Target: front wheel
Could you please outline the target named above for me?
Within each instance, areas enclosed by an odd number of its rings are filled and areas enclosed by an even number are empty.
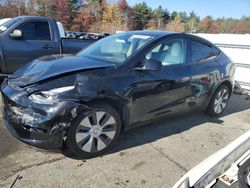
[[[213,96],[207,109],[207,113],[210,115],[214,116],[218,116],[222,114],[226,107],[228,103],[230,95],[228,87],[225,85],[221,85],[215,92]]]
[[[77,157],[84,158],[90,158],[99,156],[104,153],[114,145],[118,138],[120,134],[121,130],[121,121],[119,116],[115,109],[109,105],[105,104],[97,104],[93,105],[91,111],[84,112],[78,115],[75,120],[74,119],[67,132],[66,147],[71,153]]]

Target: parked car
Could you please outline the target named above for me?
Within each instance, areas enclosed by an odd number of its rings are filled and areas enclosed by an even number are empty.
[[[107,36],[109,36],[109,34],[107,33],[94,33],[78,32],[67,31],[65,32],[66,34],[66,38],[70,38],[83,39],[93,39],[95,40],[103,38]]]
[[[45,55],[58,54],[71,54],[76,53],[96,41],[97,40],[92,39],[86,40],[81,40],[65,38],[64,30],[62,24],[52,19],[47,17],[29,16],[21,16],[15,18],[4,20],[0,27],[0,74],[8,74],[12,73],[25,64],[37,58]]]
[[[1,25],[10,20],[12,18],[2,18],[4,19],[0,19],[0,25]]]
[[[101,155],[114,145],[123,130],[160,118],[197,109],[201,109],[213,116],[219,116],[225,109],[233,89],[235,67],[228,57],[219,49],[209,42],[199,37],[183,33],[172,33],[156,31],[135,31],[126,33],[116,34],[102,39],[75,55],[53,55],[38,59],[24,66],[4,81],[1,92],[3,97],[5,125],[15,137],[24,142],[40,148],[49,149],[61,149],[69,151],[78,157],[87,158]]]
[[[184,175],[172,188],[198,188],[202,187],[211,188],[249,188],[250,186],[250,130],[228,145],[224,148],[218,151],[203,161]]]

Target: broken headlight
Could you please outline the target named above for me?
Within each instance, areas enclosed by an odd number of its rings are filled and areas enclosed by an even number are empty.
[[[41,91],[34,93],[29,96],[29,99],[33,101],[34,103],[41,104],[53,104],[59,102],[58,97],[58,95],[70,90],[74,89],[74,86],[64,86],[66,87],[62,87],[54,89],[47,91]]]

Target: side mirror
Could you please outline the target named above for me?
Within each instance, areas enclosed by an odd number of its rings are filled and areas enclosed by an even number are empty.
[[[17,38],[15,39],[20,38],[22,37],[22,31],[20,30],[14,30],[11,34],[10,32],[10,36],[13,38]]]
[[[148,71],[146,70],[153,71],[158,71],[162,69],[162,62],[159,61],[154,59],[149,59],[148,61],[147,59],[143,67],[138,67],[134,69],[138,70],[142,70],[141,71],[145,70]]]

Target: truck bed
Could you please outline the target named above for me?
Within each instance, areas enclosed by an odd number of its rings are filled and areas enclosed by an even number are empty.
[[[80,51],[80,50],[85,48],[95,42],[96,42],[96,40],[88,39],[74,39],[66,38],[62,38],[61,40],[62,46],[61,44],[62,48],[62,53],[65,54],[75,54]]]

